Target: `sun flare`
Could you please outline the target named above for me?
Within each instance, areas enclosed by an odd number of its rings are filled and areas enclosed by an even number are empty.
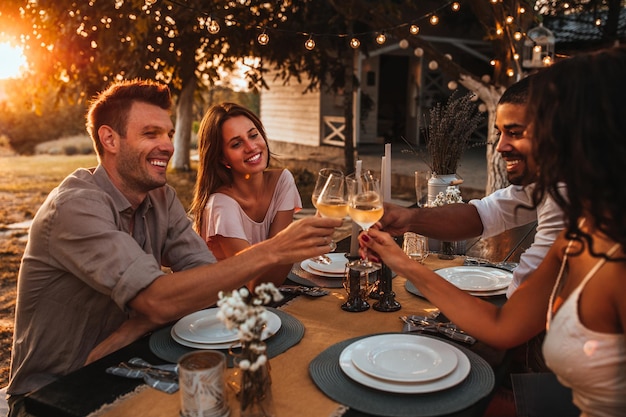
[[[0,43],[0,79],[16,78],[23,74],[27,66],[27,61],[21,49],[13,46],[8,43]]]

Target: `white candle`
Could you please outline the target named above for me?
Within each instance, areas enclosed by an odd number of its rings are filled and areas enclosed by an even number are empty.
[[[391,143],[387,143],[385,146],[385,164],[384,166],[385,170],[384,175],[385,182],[382,184],[383,188],[383,201],[387,202],[391,202]]]
[[[350,257],[358,257],[359,255],[358,251],[359,247],[358,238],[361,228],[353,220],[352,224],[352,228],[350,250]],[[362,168],[362,163],[361,159],[356,161],[355,178],[358,180],[361,174]]]
[[[532,58],[532,64],[535,65],[540,65],[541,63],[542,46],[535,46],[533,47]]]
[[[385,185],[386,162],[386,158],[384,155],[381,159],[380,181],[380,190],[381,196],[384,202],[384,198],[385,192],[384,193]]]

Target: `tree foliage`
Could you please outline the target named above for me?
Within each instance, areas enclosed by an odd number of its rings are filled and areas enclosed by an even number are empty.
[[[360,52],[367,54],[380,46],[373,39],[375,33],[384,30],[393,43],[405,38],[411,47],[423,49],[425,59],[437,61],[441,69],[479,95],[491,110],[503,87],[518,79],[522,72],[513,55],[514,32],[506,27],[500,33],[495,30],[509,15],[515,15],[522,31],[536,22],[536,9],[545,14],[565,13],[565,4],[572,10],[607,10],[604,35],[611,40],[616,32],[616,19],[624,3],[619,0],[576,0],[565,2],[550,0],[465,0],[459,13],[451,13],[448,2],[437,0],[283,0],[272,2],[258,0],[3,0],[0,10],[0,37],[14,36],[20,39],[33,72],[30,81],[35,86],[48,85],[47,89],[32,89],[55,95],[59,99],[82,104],[113,80],[138,77],[156,79],[167,83],[178,98],[177,127],[174,166],[180,168],[188,167],[188,151],[196,99],[213,86],[221,84],[223,71],[233,70],[247,57],[246,75],[252,88],[257,90],[267,87],[265,78],[271,68],[284,83],[303,82],[303,93],[319,89],[345,93],[346,141],[346,166],[354,166],[350,158],[353,154],[351,136],[352,94],[358,87],[358,78],[353,72],[354,51],[348,46],[348,36],[355,35],[361,39]],[[420,36],[407,36],[407,22],[417,17],[423,17],[435,10],[443,16],[438,30],[460,38],[473,37],[490,41],[496,64],[488,81],[459,62],[447,59],[442,51]],[[265,31],[270,38],[269,45],[260,45],[256,38]],[[317,46],[309,52],[302,45],[311,36]],[[213,34],[209,29],[216,21],[221,29]],[[525,7],[528,13],[518,15],[519,7]]]

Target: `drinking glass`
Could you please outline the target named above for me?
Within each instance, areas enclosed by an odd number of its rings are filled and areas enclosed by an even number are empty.
[[[343,174],[339,175],[331,173],[328,178],[318,197],[316,207],[321,216],[340,219],[344,219],[348,213],[348,202],[346,192],[345,179]],[[331,239],[330,246],[330,251],[332,252],[337,248],[334,239]]]
[[[406,232],[403,236],[403,250],[411,259],[420,262],[422,265],[425,261],[425,260],[429,253],[428,248],[428,241],[426,237],[413,232]]]
[[[353,221],[356,223],[365,231],[383,217],[383,202],[380,187],[380,180],[373,175],[369,170],[360,176],[347,176],[346,181],[348,189],[348,213]],[[373,267],[374,265],[367,257],[360,262],[365,267]]]
[[[321,192],[329,177],[332,174],[336,176],[343,176],[343,173],[339,170],[332,168],[323,168],[319,170],[317,177],[316,183],[311,196],[311,200],[314,207],[317,209],[317,201]],[[311,261],[322,264],[330,264],[332,261],[328,256],[324,255],[320,255],[310,259]]]

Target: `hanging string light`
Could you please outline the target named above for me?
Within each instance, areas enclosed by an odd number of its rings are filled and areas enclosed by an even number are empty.
[[[220,30],[220,26],[218,22],[211,17],[209,17],[208,28],[208,32],[212,34],[217,34]]]
[[[315,45],[315,40],[314,42],[313,38],[311,34],[307,40],[304,44],[305,48],[310,51],[314,49],[316,44]]]
[[[269,36],[264,30],[257,38],[257,40],[259,44],[264,46],[268,44],[269,42]]]
[[[414,18],[410,23],[403,23],[391,28],[386,28],[357,34],[335,33],[316,35],[304,32],[294,32],[295,34],[308,36],[304,44],[306,50],[314,50],[317,46],[313,36],[332,36],[342,38],[348,38],[350,47],[356,49],[361,48],[361,39],[374,35],[377,45],[384,45],[387,41],[387,33],[397,29],[408,28],[410,35],[417,36],[420,32],[419,22],[428,19],[429,23],[434,26],[440,23],[439,14],[446,9],[456,12],[460,10],[462,3],[458,0],[450,0],[444,2],[434,10],[430,11],[418,18]],[[505,10],[500,14],[496,12],[496,23],[491,35],[503,36],[507,34],[511,36],[510,52],[509,56],[515,68],[520,69],[519,62],[525,68],[529,68],[526,64],[528,60],[527,56],[528,52],[526,44],[519,54],[515,43],[529,38],[522,28],[516,27],[516,22],[522,14],[526,13],[526,9],[518,4],[513,10]],[[538,53],[534,49],[530,49],[530,56],[536,60],[531,65],[534,67],[550,65],[554,59],[553,52],[542,47],[540,58],[541,65],[537,65],[536,61]],[[206,26],[209,33],[216,34],[221,30],[220,25],[208,12],[202,12],[206,20]],[[267,45],[271,39],[264,28],[261,33],[257,36],[257,40],[260,45]],[[408,40],[401,37],[397,45],[403,49],[408,47]],[[183,7],[188,7],[180,0],[167,0],[165,1]],[[491,4],[498,8],[504,3],[500,0],[488,0]],[[144,0],[146,7],[153,6],[159,0]],[[413,51],[414,55],[420,57],[424,55],[423,49],[419,48]],[[238,24],[233,20],[225,19],[225,25],[230,26]],[[277,28],[272,29],[281,32],[290,32]],[[430,63],[430,66],[435,66],[439,63]],[[496,65],[504,66],[503,62]],[[494,60],[492,66],[497,64]],[[504,9],[509,7],[503,5]]]

